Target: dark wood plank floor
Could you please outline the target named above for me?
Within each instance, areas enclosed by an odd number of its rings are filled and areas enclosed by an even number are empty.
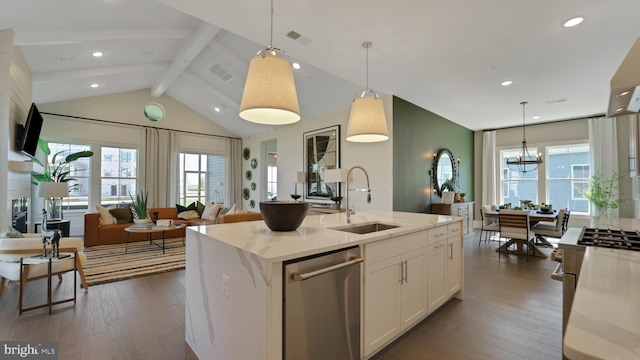
[[[465,240],[465,301],[452,300],[377,356],[375,360],[453,359],[561,359],[561,283],[549,278],[555,264],[548,259],[530,258],[528,262],[524,256],[508,255],[498,260],[495,242],[478,246],[477,238]],[[78,291],[78,302],[57,305],[49,317],[45,308],[18,315],[16,304],[18,287],[14,284],[8,286],[0,299],[0,340],[59,341],[60,359],[162,359],[175,360],[196,358],[184,341],[184,270],[90,287],[88,292]],[[44,280],[29,283],[25,299],[27,306],[34,305],[46,297]],[[72,278],[67,275],[61,284],[54,278],[55,296],[68,296],[72,294]]]

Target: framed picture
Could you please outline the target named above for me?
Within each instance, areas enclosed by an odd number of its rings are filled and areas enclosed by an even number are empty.
[[[455,192],[451,191],[447,191],[442,193],[442,203],[447,204],[451,204],[454,202],[454,198]]]
[[[324,180],[325,176],[324,172],[327,170],[340,168],[340,125],[335,125],[330,127],[309,132],[303,133],[304,154],[305,188],[304,192],[305,198],[319,202],[333,203],[329,198],[341,196],[339,183],[326,183]]]

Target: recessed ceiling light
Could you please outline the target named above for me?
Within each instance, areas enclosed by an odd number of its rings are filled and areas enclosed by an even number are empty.
[[[576,26],[577,25],[578,25],[584,21],[584,17],[580,16],[576,17],[575,17],[568,20],[563,23],[563,26],[567,28]]]
[[[617,108],[615,111],[615,112],[619,112],[624,110],[626,108],[623,107],[619,107],[621,108]]]
[[[539,115],[535,115],[531,118],[536,120],[541,118],[540,117]]]
[[[92,53],[92,56],[96,57],[100,57],[104,55],[104,53],[100,51],[96,51]]]
[[[222,110],[218,107],[214,107],[214,109],[216,112],[220,112]]]
[[[296,62],[295,61],[292,65],[295,70],[299,70],[301,67],[302,66],[298,63]]]
[[[510,80],[505,80],[506,81],[503,81],[499,84],[503,86],[508,86],[512,84],[513,82]]]
[[[624,91],[622,92],[618,94],[617,93],[617,97],[619,97],[627,95],[631,92],[629,91]]]
[[[91,86],[89,87],[94,88],[98,88],[100,85],[97,83],[93,83],[89,85]]]

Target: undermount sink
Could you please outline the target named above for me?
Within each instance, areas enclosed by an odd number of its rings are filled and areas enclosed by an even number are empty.
[[[330,229],[335,230],[347,232],[359,234],[365,234],[387,230],[399,227],[399,225],[388,224],[377,222],[372,222],[374,223],[356,224],[332,228]]]

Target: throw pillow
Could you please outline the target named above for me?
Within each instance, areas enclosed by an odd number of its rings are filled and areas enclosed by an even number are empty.
[[[239,209],[236,208],[238,207],[234,204],[229,210],[227,213],[228,214],[234,214],[239,213]]]
[[[98,211],[99,215],[99,225],[105,225],[116,224],[117,220],[109,211],[116,208],[115,204],[106,208],[99,205],[96,205],[96,210]]]
[[[126,206],[109,210],[109,211],[117,220],[117,224],[121,224],[134,222],[133,221],[133,216],[132,214],[130,205],[126,205]]]
[[[218,212],[218,216],[217,214],[215,223],[218,224],[220,223],[220,217],[226,214],[230,211],[231,208],[223,208]]]
[[[179,214],[185,211],[187,211],[192,210],[197,211],[197,208],[195,202],[193,202],[188,206],[186,207],[179,204],[176,204],[177,213]]]
[[[187,220],[199,218],[199,216],[196,210],[189,210],[178,213],[178,218],[183,220]]]
[[[0,232],[0,238],[23,238],[24,236],[19,231],[14,228],[10,227],[6,228]]]
[[[202,217],[202,215],[205,209],[206,205],[201,203],[202,202],[198,201],[196,203],[196,210],[199,216]]]
[[[200,217],[204,220],[208,220],[211,221],[216,219],[218,215],[218,214],[221,210],[222,209],[220,204],[208,203],[205,207],[205,208]]]

